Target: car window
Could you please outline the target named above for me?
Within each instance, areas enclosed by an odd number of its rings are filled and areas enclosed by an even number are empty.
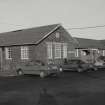
[[[69,60],[68,63],[71,64],[83,64],[86,63],[81,60]]]
[[[39,65],[44,66],[45,65],[42,61],[38,60],[37,59],[34,63],[34,65]]]
[[[73,62],[74,61],[70,60],[69,59],[68,64],[73,64]]]
[[[80,60],[80,64],[85,64],[85,62],[81,61]]]
[[[73,60],[69,61],[69,64],[77,64],[77,61]]]

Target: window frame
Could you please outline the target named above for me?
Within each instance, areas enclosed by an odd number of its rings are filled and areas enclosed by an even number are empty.
[[[105,56],[105,50],[103,50],[103,56]]]
[[[61,59],[62,57],[62,53],[61,55],[62,51],[62,44],[57,42],[55,42],[54,45],[54,50],[55,54],[54,52],[54,58],[57,59]],[[58,53],[59,53],[59,54],[58,55]]]
[[[68,47],[67,43],[62,43],[62,45],[63,49],[62,47],[63,53],[63,57],[64,59],[67,58],[67,53]]]
[[[45,43],[47,44],[47,58],[49,59],[53,59],[53,51],[52,53],[53,49],[53,44],[54,43],[50,42]]]
[[[10,47],[5,47],[5,56],[6,60],[12,60],[12,48]]]
[[[29,58],[29,47],[27,46],[21,46],[21,60],[28,60]]]
[[[79,57],[79,49],[76,49],[75,53],[75,57]]]

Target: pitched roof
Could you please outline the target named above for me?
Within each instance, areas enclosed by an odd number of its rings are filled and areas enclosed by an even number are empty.
[[[105,47],[105,40],[100,40],[101,44],[103,44]]]
[[[75,37],[75,38],[79,43],[78,49],[79,48],[91,48],[98,49],[96,48],[101,49],[105,49],[104,45],[99,41],[101,40],[89,39],[83,38],[79,38]]]
[[[45,38],[50,34],[60,27],[60,25],[58,24],[52,24],[54,25],[50,25],[33,28],[20,30],[18,30],[9,32],[1,33],[0,34],[0,46],[5,46],[18,45],[33,44],[37,44]]]

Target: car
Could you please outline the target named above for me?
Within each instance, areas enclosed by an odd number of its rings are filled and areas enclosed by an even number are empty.
[[[26,74],[31,74],[40,75],[41,78],[43,78],[49,75],[53,74],[57,76],[62,70],[63,69],[58,66],[54,64],[50,64],[46,65],[42,62],[40,61],[36,61],[34,62],[29,62],[28,64],[24,65],[18,65],[16,68],[17,75],[20,75],[18,76]]]
[[[105,62],[102,60],[97,60],[94,64],[95,68],[97,68],[97,70],[105,70]]]
[[[93,64],[86,63],[83,61],[79,59],[74,59],[70,60],[65,60],[64,64],[62,66],[63,71],[76,71],[80,72],[92,70],[95,70],[95,68]]]

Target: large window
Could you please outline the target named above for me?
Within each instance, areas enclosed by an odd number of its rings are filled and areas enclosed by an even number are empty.
[[[105,50],[103,50],[103,56],[105,56]]]
[[[6,47],[5,50],[5,56],[7,60],[12,59],[12,52],[11,47]]]
[[[67,58],[67,43],[63,43],[63,58]]]
[[[55,45],[55,59],[57,59],[61,58],[61,43],[54,43]]]
[[[47,53],[48,59],[53,59],[54,56],[54,59],[60,59],[61,57],[66,58],[67,58],[67,43],[51,42],[47,42]]]
[[[52,43],[47,43],[47,51],[48,59],[52,59]]]
[[[77,49],[76,48],[75,57],[79,57],[79,50]]]
[[[23,59],[29,59],[29,48],[26,46],[21,46],[21,59],[25,60]]]

